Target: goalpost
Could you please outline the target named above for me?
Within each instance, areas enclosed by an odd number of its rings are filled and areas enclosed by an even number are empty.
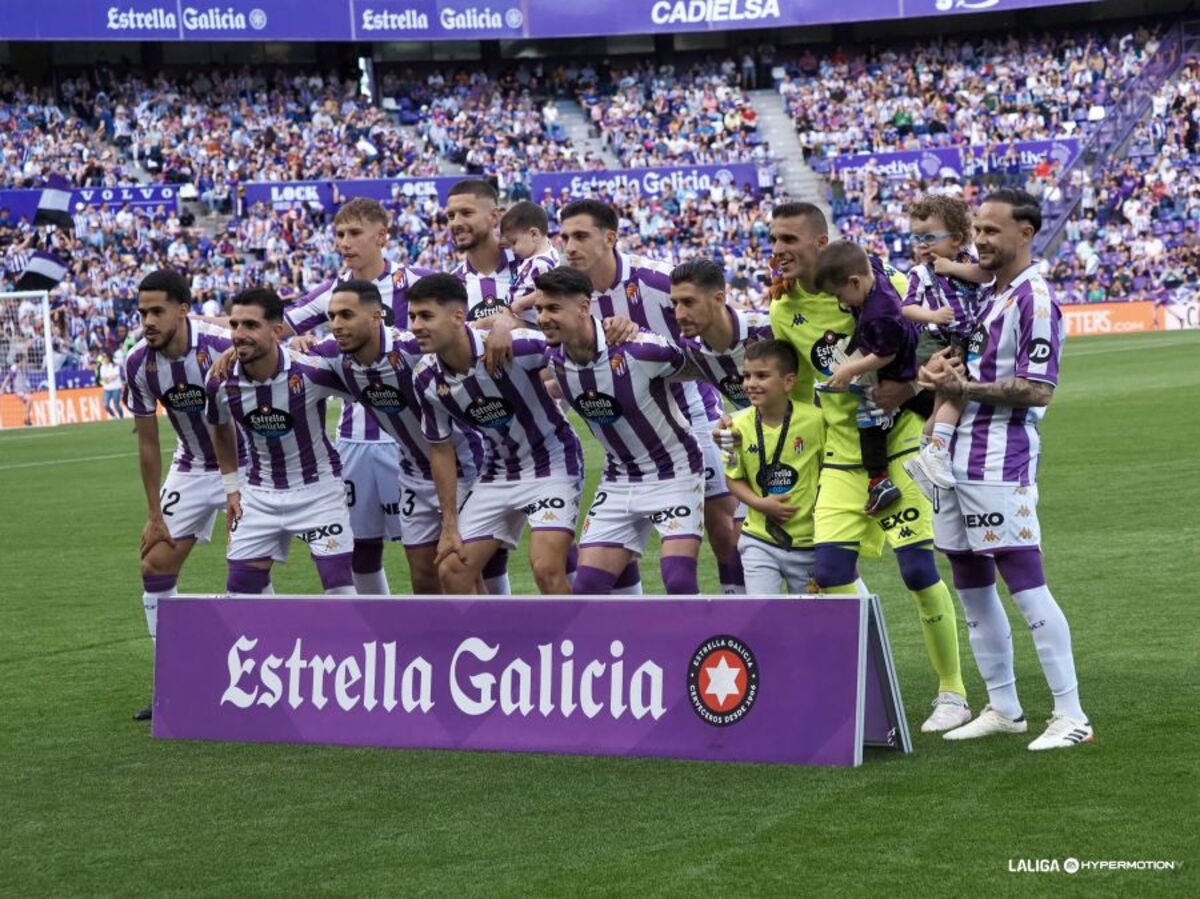
[[[0,292],[0,386],[0,429],[17,428],[32,424],[59,425],[49,291],[28,291]]]

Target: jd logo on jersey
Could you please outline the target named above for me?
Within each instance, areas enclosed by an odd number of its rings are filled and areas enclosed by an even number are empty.
[[[403,395],[394,387],[384,384],[370,384],[362,390],[362,399],[365,404],[385,415],[398,415],[408,408],[408,404]]]
[[[163,399],[166,406],[172,410],[184,414],[198,414],[203,412],[206,406],[206,396],[204,388],[184,382],[180,382],[163,393]]]
[[[1043,364],[1049,361],[1052,355],[1052,348],[1050,342],[1042,338],[1038,338],[1031,341],[1028,352],[1029,361],[1034,364]]]
[[[614,397],[593,389],[588,389],[574,400],[573,405],[579,415],[589,421],[602,425],[611,425],[620,419],[623,414],[623,408],[619,401]]]
[[[244,419],[247,426],[251,431],[260,436],[271,439],[278,439],[290,434],[293,428],[293,418],[288,412],[263,404],[262,406],[245,414]]]
[[[472,401],[465,409],[466,414],[477,426],[497,429],[507,427],[514,415],[513,407],[505,399],[497,397],[479,397]]]
[[[693,654],[687,668],[687,686],[689,699],[693,709],[700,718],[713,726],[722,727],[733,725],[745,717],[753,706],[759,690],[759,668],[755,656],[746,644],[734,636],[720,635],[708,638]]]

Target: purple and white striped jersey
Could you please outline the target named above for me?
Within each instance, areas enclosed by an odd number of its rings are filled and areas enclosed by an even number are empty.
[[[451,440],[453,423],[480,431],[489,445],[490,458],[481,475],[481,482],[514,481],[551,477],[584,477],[582,446],[558,404],[548,393],[541,373],[548,363],[544,354],[546,343],[540,332],[524,329],[513,330],[513,359],[494,379],[483,365],[484,336],[471,327],[465,328],[472,347],[472,366],[464,376],[447,370],[435,354],[426,355],[417,365],[414,376],[416,392],[421,399],[421,414],[425,438],[432,443]]]
[[[385,324],[406,327],[408,320],[407,292],[415,282],[425,275],[432,274],[431,270],[401,266],[393,270],[386,261],[384,272],[374,282],[380,291],[383,304],[383,316]],[[329,321],[329,309],[333,288],[338,282],[352,278],[352,274],[347,271],[339,274],[337,281],[326,281],[301,299],[285,312],[285,320],[297,334],[304,334]],[[390,442],[391,438],[385,433],[381,433],[378,422],[366,414],[354,403],[347,403],[343,409],[338,431],[338,439],[349,442]]]
[[[536,291],[535,279],[541,275],[559,266],[560,262],[556,254],[552,252],[532,256],[521,262],[514,280],[510,293],[510,304]],[[537,311],[531,308],[520,316],[531,323],[536,323]]]
[[[684,347],[688,360],[699,370],[707,382],[712,383],[737,409],[746,408],[750,405],[743,385],[743,370],[746,348],[750,344],[763,340],[772,339],[773,335],[768,314],[751,310],[742,310],[727,306],[726,310],[733,324],[733,342],[729,349],[723,352],[713,351],[703,339],[685,340]]]
[[[702,454],[687,420],[672,395],[667,378],[680,372],[687,360],[682,349],[663,336],[644,332],[614,348],[607,345],[600,320],[595,320],[595,359],[582,366],[571,359],[563,346],[547,347],[546,354],[563,395],[588,425],[607,452],[603,480],[610,483],[632,483],[666,481],[688,474],[699,475],[704,469]]]
[[[464,283],[468,298],[467,321],[478,321],[496,315],[511,304],[512,294],[521,262],[510,249],[502,249],[502,264],[495,273],[486,275],[479,273],[464,256],[453,272],[454,276]]]
[[[980,311],[967,348],[967,366],[971,379],[984,384],[1019,378],[1056,385],[1065,333],[1060,309],[1051,289],[1034,264],[1021,273],[1003,293],[994,294],[994,282],[983,287],[980,296]],[[967,402],[950,447],[956,479],[966,481],[1030,485],[1036,481],[1040,444],[1038,425],[1044,415],[1045,407],[1016,408]]]
[[[249,462],[246,476],[250,485],[286,490],[341,476],[341,462],[325,431],[326,399],[335,396],[350,399],[350,393],[324,360],[296,354],[280,346],[275,374],[265,381],[253,381],[243,373],[240,362],[234,364],[225,380],[209,379],[206,386],[208,399],[207,416],[210,424],[219,424],[234,420],[248,445]]]
[[[399,445],[401,471],[412,477],[432,480],[427,443],[422,431],[419,398],[414,389],[414,369],[422,357],[415,337],[409,331],[381,326],[381,354],[375,362],[365,365],[339,350],[335,339],[328,338],[310,349],[312,356],[327,360],[354,397]],[[474,429],[455,427],[452,438],[457,452],[460,477],[473,481],[485,464],[487,449],[483,437]]]
[[[919,306],[932,312],[949,305],[954,313],[955,319],[951,325],[929,325],[928,329],[934,332],[959,335],[965,338],[969,336],[979,307],[980,286],[960,279],[937,275],[931,264],[921,264],[913,267],[909,273],[909,288],[901,306]],[[955,260],[960,263],[977,264],[977,259],[965,251]]]
[[[616,281],[607,289],[593,292],[593,310],[601,319],[616,315],[628,318],[645,330],[667,337],[680,347],[683,343],[670,299],[669,264],[615,251],[617,267]],[[714,390],[704,391],[697,382],[671,384],[671,390],[693,429],[707,427],[707,423],[720,417],[719,395]]]
[[[180,359],[172,359],[150,348],[144,339],[138,341],[125,360],[126,404],[135,416],[143,417],[156,415],[156,403],[161,403],[177,436],[177,444],[172,463],[173,469],[180,472],[218,472],[219,468],[205,416],[207,401],[205,387],[213,361],[231,346],[230,331],[219,326],[188,318],[186,324],[189,339],[187,352]]]

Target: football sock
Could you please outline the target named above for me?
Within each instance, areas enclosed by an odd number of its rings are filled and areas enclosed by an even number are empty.
[[[724,562],[718,562],[718,575],[722,594],[746,594],[745,579],[740,556],[735,550],[730,559]]]
[[[390,595],[390,589],[384,569],[380,568],[376,571],[368,572],[352,571],[354,588],[358,594],[367,595]]]
[[[565,570],[568,581],[574,589],[575,576],[578,566],[578,547],[573,543],[569,548],[566,559]]]
[[[660,567],[665,589],[669,595],[694,595],[699,593],[697,559],[680,556],[665,556],[660,558]]]
[[[228,564],[227,590],[230,594],[239,595],[260,595],[270,583],[270,570],[266,568],[259,568],[244,560],[230,560]]]
[[[616,575],[592,566],[580,565],[575,572],[573,589],[577,595],[610,595]]]
[[[962,678],[954,604],[949,590],[945,583],[939,579],[936,583],[921,590],[910,590],[916,602],[920,618],[922,634],[931,664],[938,676],[940,692],[952,692],[966,697],[966,691]]]
[[[995,583],[989,585],[971,587],[957,586],[957,592],[963,609],[972,651],[980,674],[988,690],[989,702],[998,713],[1012,720],[1022,717],[1023,711],[1017,694],[1011,628]]]
[[[611,595],[642,595],[643,591],[638,559],[631,559],[627,566],[617,577],[610,591]]]
[[[382,563],[384,547],[382,538],[363,540],[355,540],[351,562],[353,582],[358,593],[369,595],[390,595],[390,590]]]
[[[354,594],[354,574],[352,568],[352,553],[337,553],[339,554],[312,557],[315,564],[324,589],[327,594]]]
[[[177,575],[157,575],[143,574],[143,607],[149,635],[152,640],[156,639],[157,609],[159,600],[177,594]]]
[[[945,423],[935,423],[933,429],[933,436],[945,442],[943,446],[948,446],[955,432],[956,428],[955,424]]]

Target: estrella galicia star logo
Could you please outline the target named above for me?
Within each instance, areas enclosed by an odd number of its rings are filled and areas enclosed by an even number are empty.
[[[749,712],[757,698],[759,687],[759,669],[755,656],[746,644],[734,636],[720,635],[709,638],[694,652],[688,666],[688,695],[694,711],[701,719],[714,726],[723,727],[737,723]]]

